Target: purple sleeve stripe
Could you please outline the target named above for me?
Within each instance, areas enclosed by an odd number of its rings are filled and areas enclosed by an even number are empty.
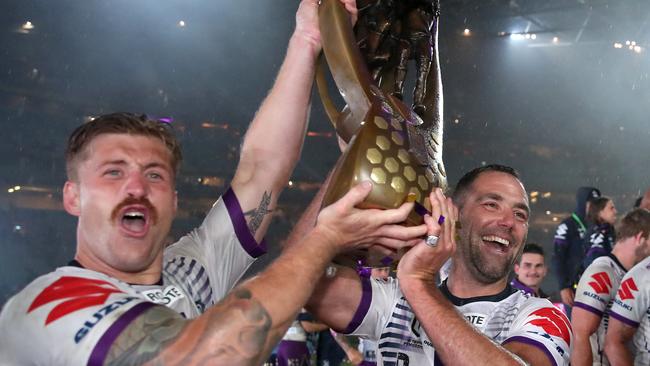
[[[526,344],[531,345],[543,351],[549,359],[554,366],[558,366],[556,361],[552,354],[544,344],[540,342],[526,337],[520,336],[515,336],[510,338],[509,338],[503,342],[503,346],[504,345],[511,342],[518,342]]]
[[[639,327],[639,323],[629,319],[615,312],[610,310],[609,315],[614,318],[632,327],[637,328]]]
[[[88,361],[88,366],[103,365],[107,355],[113,343],[121,333],[131,322],[145,311],[156,305],[155,303],[149,302],[144,302],[137,304],[119,317],[115,323],[113,323],[103,335],[95,346]]]
[[[428,214],[430,215],[431,213],[422,205],[418,202],[416,200],[415,204],[414,209],[418,215],[423,216],[423,217]]]
[[[248,227],[243,213],[241,207],[235,194],[231,187],[221,196],[227,209],[237,237],[245,251],[253,258],[257,258],[267,252],[265,240],[258,244]]]
[[[595,314],[602,318],[603,314],[603,311],[589,305],[579,302],[575,302],[574,305],[574,307],[578,307],[585,310]]]
[[[361,301],[351,321],[345,329],[341,333],[346,334],[350,334],[360,326],[368,311],[371,303],[372,297],[372,287],[369,278],[364,277],[360,277],[362,285],[362,296]]]

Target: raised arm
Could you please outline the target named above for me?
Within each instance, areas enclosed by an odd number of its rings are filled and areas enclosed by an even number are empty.
[[[446,220],[441,226],[429,216],[424,219],[429,229],[428,234],[440,237],[437,247],[430,247],[422,241],[406,253],[399,264],[397,273],[401,290],[433,345],[442,362],[446,364],[471,365],[520,365],[527,362],[533,365],[551,365],[549,358],[538,348],[519,342],[510,342],[505,347],[495,343],[469,324],[436,287],[435,276],[439,269],[456,250],[455,233],[454,229],[458,214],[450,199],[446,199],[440,190],[436,189],[431,195],[433,217],[445,216]],[[441,324],[444,324],[444,331],[440,331]]]
[[[296,28],[291,37],[285,58],[272,88],[256,114],[245,136],[241,149],[240,160],[231,185],[238,198],[246,217],[249,228],[259,242],[264,237],[271,219],[270,214],[276,206],[279,195],[287,183],[299,157],[306,131],[316,59],[321,49],[318,22],[318,0],[302,0],[296,15]],[[356,17],[355,0],[341,0],[349,11]]]
[[[317,283],[314,291],[306,306],[307,310],[318,319],[333,329],[340,332],[353,329],[347,329],[360,305],[364,288],[360,277],[355,270],[347,267],[330,264],[328,271],[328,275],[321,277]],[[424,235],[427,228],[423,225],[415,227],[404,227],[396,225],[391,227],[387,226],[373,235],[374,245],[382,246],[386,250],[406,246],[410,246],[414,239]],[[318,192],[294,227],[287,240],[286,248],[290,248],[304,241],[304,238],[314,226],[327,187],[330,183],[331,174],[323,184]]]
[[[355,271],[349,268],[331,264],[329,268],[329,275],[321,277],[318,281],[314,291],[306,306],[307,310],[318,319],[332,328],[340,331],[345,329],[350,322],[361,300],[362,290],[361,280]],[[291,248],[300,244],[316,224],[316,219],[318,215],[326,189],[330,182],[331,173],[294,227],[287,240],[285,248]]]
[[[394,224],[404,221],[412,208],[412,204],[405,204],[397,210],[359,210],[354,207],[370,193],[371,185],[368,181],[355,187],[341,199],[321,212],[318,218],[318,224],[303,238],[302,243],[291,246],[261,274],[237,287],[222,301],[194,320],[185,320],[173,311],[161,306],[155,306],[131,322],[112,344],[107,361],[113,364],[141,364],[149,361],[161,364],[182,365],[206,364],[227,365],[258,365],[264,361],[274,346],[281,338],[313,290],[313,286],[323,274],[331,259],[341,251],[365,248],[378,240],[376,233],[400,231],[410,232],[406,229]]]

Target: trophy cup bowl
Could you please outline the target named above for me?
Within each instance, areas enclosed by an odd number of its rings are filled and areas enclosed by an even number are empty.
[[[437,48],[437,11],[407,10],[419,12],[426,20],[430,17],[431,45],[430,63],[423,68],[427,73],[418,72],[418,78],[424,81],[414,93],[414,108],[410,108],[398,97],[402,91],[395,91],[395,85],[403,85],[397,68],[406,61],[389,57],[380,71],[374,70],[377,79],[373,78],[361,53],[346,12],[339,0],[323,0],[319,9],[320,25],[324,55],[335,83],[347,105],[339,112],[329,95],[323,62],[318,66],[316,81],[324,107],[340,138],[347,142],[347,147],[337,162],[323,200],[323,206],[327,206],[342,197],[353,186],[365,180],[373,182],[373,189],[358,208],[373,208],[386,209],[397,208],[405,202],[415,202],[415,207],[403,225],[420,225],[423,221],[423,216],[430,211],[429,194],[436,187],[447,188],[447,182],[442,157],[442,89]],[[335,262],[346,266],[383,267],[395,265],[403,253],[388,255],[372,248],[344,253],[335,258]],[[367,27],[358,24],[367,34]],[[426,1],[421,4],[432,5]]]

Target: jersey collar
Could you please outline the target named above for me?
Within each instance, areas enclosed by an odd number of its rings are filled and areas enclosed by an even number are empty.
[[[438,287],[445,297],[449,300],[456,306],[462,306],[474,302],[483,301],[494,302],[498,302],[505,299],[518,291],[508,283],[504,289],[500,292],[494,295],[482,296],[466,298],[460,298],[453,295],[449,290],[447,284],[447,279]]]

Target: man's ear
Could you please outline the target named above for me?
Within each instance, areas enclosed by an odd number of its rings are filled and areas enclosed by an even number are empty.
[[[70,214],[74,216],[80,216],[80,210],[79,193],[78,184],[72,181],[66,181],[63,188],[63,204],[66,211]]]
[[[644,239],[646,239],[643,236],[643,231],[639,231],[634,237],[635,247],[640,247],[642,244]]]
[[[520,267],[518,263],[515,263],[514,266],[514,271],[516,275],[519,275],[519,272],[518,274]]]

